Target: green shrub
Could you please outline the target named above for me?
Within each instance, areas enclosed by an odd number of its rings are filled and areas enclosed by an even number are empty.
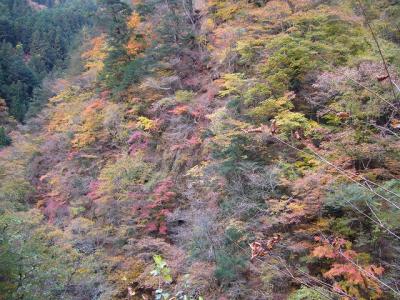
[[[312,133],[312,130],[318,127],[317,123],[308,119],[301,113],[297,112],[283,111],[276,116],[275,120],[280,133],[287,137],[288,137],[292,134],[297,130],[302,131],[306,137],[307,136]]]
[[[364,53],[369,46],[363,38],[362,27],[341,19],[336,16],[327,14],[323,12],[316,11],[312,13],[296,16],[292,18],[293,28],[292,32],[275,36],[272,40],[268,42],[268,49],[271,53],[266,63],[262,69],[265,75],[270,88],[276,97],[280,96],[288,90],[297,90],[306,80],[306,76],[312,71],[324,68],[325,64],[321,57],[322,56],[331,63],[335,63],[342,64],[355,57]]]
[[[356,221],[358,220],[354,218],[345,217],[341,218],[335,218],[331,221],[330,225],[333,231],[341,236],[349,238],[356,236],[357,232],[357,230],[352,228],[352,222]]]
[[[226,176],[230,175],[239,168],[239,162],[243,161],[247,157],[246,153],[247,153],[246,145],[250,144],[249,138],[243,135],[238,135],[232,137],[227,145],[223,145],[226,147],[217,146],[219,145],[214,145],[212,154],[214,158],[222,160],[219,170],[220,173]]]
[[[216,267],[214,275],[220,282],[224,284],[228,284],[240,278],[241,273],[244,269],[246,265],[247,258],[242,254],[241,250],[246,246],[243,240],[244,235],[242,231],[234,227],[230,227],[225,231],[224,238],[224,244],[222,248],[218,251],[216,259]]]
[[[15,178],[11,178],[8,180],[2,180],[0,187],[0,201],[1,203],[0,208],[4,205],[10,204],[14,209],[20,210],[25,208],[27,202],[33,191],[33,187],[30,183],[23,179]]]
[[[231,95],[240,95],[242,92],[245,86],[246,82],[244,76],[244,74],[240,73],[229,73],[231,74],[227,74],[223,75],[222,79],[224,80],[223,89],[219,92],[219,96],[224,97]]]
[[[179,90],[175,92],[175,97],[177,102],[180,103],[186,103],[191,101],[195,95],[195,93],[191,91],[187,90]]]
[[[253,40],[254,39],[250,40],[244,40],[238,41],[236,46],[236,50],[240,57],[239,60],[239,64],[242,65],[247,66],[254,62],[259,54],[261,53],[265,46],[265,42],[259,39]]]
[[[42,217],[39,211],[32,210],[21,214],[7,213],[0,215],[0,228],[2,232],[0,236],[0,272],[2,276],[0,283],[0,293],[3,299],[57,299],[68,287],[69,283],[75,283],[74,278],[80,274],[77,271],[77,266],[82,264],[81,258],[77,252],[71,247],[60,244],[50,237],[57,233],[46,227],[41,227],[42,221]],[[88,281],[91,276],[89,274],[85,274]]]
[[[336,114],[332,113],[328,113],[322,116],[323,123],[324,121],[327,125],[334,126],[339,126],[342,122],[342,121]]]
[[[297,172],[300,174],[304,175],[307,171],[314,169],[315,167],[319,165],[319,161],[313,155],[304,153],[300,153],[298,154],[299,158],[294,164],[294,168],[295,167]]]
[[[360,206],[364,205],[365,201],[369,202],[373,201],[373,194],[368,191],[362,187],[356,184],[343,184],[332,188],[328,193],[326,197],[324,207],[326,212],[334,215],[338,213],[340,214],[347,210],[352,210],[349,202],[356,206]]]
[[[237,255],[232,255],[221,252],[217,255],[217,259],[216,263],[217,263],[216,269],[214,274],[216,278],[224,284],[228,284],[236,280],[240,277],[240,274],[243,269],[245,265],[245,257]]]
[[[378,15],[382,15],[385,19],[374,22],[374,24],[377,29],[382,37],[390,41],[394,42],[398,44],[400,43],[400,32],[398,29],[400,26],[400,8],[396,2],[397,1],[390,1],[394,3],[392,4],[384,10],[383,14],[380,8]]]
[[[289,300],[319,300],[326,299],[326,296],[323,295],[330,295],[329,291],[326,290],[318,287],[314,288],[310,288],[303,286],[301,288],[297,290],[289,296]]]
[[[210,8],[216,20],[217,21],[222,23],[232,19],[240,12],[240,4],[238,3],[233,3],[229,1],[217,1],[219,2],[214,2],[214,3]]]
[[[319,128],[317,123],[306,118],[303,113],[290,111],[294,108],[294,106],[291,100],[295,96],[291,93],[286,93],[285,95],[277,99],[273,99],[271,98],[260,103],[260,105],[250,110],[249,114],[258,121],[263,122],[267,121],[273,118],[276,122],[279,132],[283,134],[286,137],[288,137],[296,131],[300,131],[306,136],[311,134],[314,129]]]
[[[288,98],[287,96],[284,96],[277,99],[273,99],[271,98],[264,101],[258,106],[250,111],[250,115],[256,119],[260,121],[263,121],[271,119],[277,115],[277,114],[291,109],[294,107],[292,103]]]
[[[310,71],[316,69],[318,62],[313,57],[315,51],[312,43],[302,38],[299,39],[286,35],[284,36],[279,36],[272,40],[270,46],[273,53],[263,68],[263,70],[272,92],[276,96],[281,96],[285,91],[297,89],[300,84],[304,79],[304,76]]]
[[[328,193],[325,200],[324,209],[325,213],[333,216],[347,218],[348,224],[352,224],[353,227],[348,230],[343,229],[344,223],[346,223],[345,219],[332,223],[332,227],[343,234],[351,234],[355,225],[359,226],[356,232],[360,232],[360,227],[372,233],[372,238],[378,238],[388,232],[378,224],[382,224],[393,231],[400,229],[400,221],[398,217],[398,210],[391,202],[399,206],[398,197],[384,190],[389,190],[396,194],[400,193],[400,185],[398,180],[392,180],[382,184],[381,182],[382,187],[372,191],[357,184],[343,184],[332,188]],[[377,195],[384,196],[387,200],[384,200]],[[371,228],[375,228],[371,232]]]
[[[252,106],[260,104],[263,101],[271,97],[271,92],[269,88],[266,83],[257,83],[254,85],[245,92],[243,96],[244,100],[244,104],[247,106]]]
[[[129,193],[136,185],[145,184],[149,179],[154,166],[144,161],[142,155],[138,154],[133,158],[127,155],[120,158],[116,162],[108,163],[102,170],[99,178],[101,183],[100,188],[101,193],[119,200],[123,200],[127,199]]]
[[[0,127],[0,148],[7,146],[9,146],[10,145],[12,141],[10,137],[6,134],[4,127]]]

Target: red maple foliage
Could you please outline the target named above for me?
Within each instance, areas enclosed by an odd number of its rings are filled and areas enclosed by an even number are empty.
[[[96,180],[94,180],[90,182],[89,187],[89,191],[87,195],[89,198],[90,199],[93,201],[97,200],[101,195],[99,193],[100,181]]]
[[[364,291],[368,290],[372,290],[375,295],[379,296],[382,292],[378,283],[377,277],[381,276],[384,271],[384,267],[379,267],[373,264],[368,265],[366,264],[361,265],[357,260],[357,258],[360,254],[350,248],[351,244],[350,242],[342,238],[334,238],[332,242],[326,238],[317,237],[314,239],[321,244],[314,248],[311,254],[314,257],[328,259],[332,261],[329,270],[323,272],[323,276],[326,278],[334,281],[334,286],[337,291],[345,292],[353,296],[358,297],[360,289]],[[349,286],[354,286],[359,289],[350,289]]]
[[[148,232],[153,233],[157,233],[161,235],[165,235],[168,233],[168,229],[166,221],[166,217],[172,212],[174,205],[173,201],[177,194],[173,191],[174,189],[174,184],[172,180],[168,178],[159,182],[153,191],[152,196],[152,201],[147,203],[147,201],[142,204],[135,205],[132,209],[132,211],[137,217],[137,221],[146,224],[145,229]]]

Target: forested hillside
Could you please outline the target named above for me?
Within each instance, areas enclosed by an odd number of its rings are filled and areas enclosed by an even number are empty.
[[[88,299],[154,299],[158,300],[253,299],[317,300],[324,299],[400,299],[400,2],[395,0],[139,0],[58,1],[0,0],[0,300]]]
[[[48,95],[43,95],[44,91],[41,86],[42,80],[56,68],[65,68],[65,61],[68,56],[68,52],[74,41],[75,36],[83,26],[90,24],[90,13],[94,12],[95,7],[93,2],[89,0],[81,1],[68,1],[64,3],[60,1],[44,1],[38,2],[22,0],[1,0],[0,6],[0,96],[6,103],[9,109],[9,114],[22,123],[30,107],[40,104]]]

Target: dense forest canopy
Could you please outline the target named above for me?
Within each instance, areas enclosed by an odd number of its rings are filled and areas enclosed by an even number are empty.
[[[144,299],[166,300],[243,299],[335,300],[400,299],[400,0],[135,0],[131,1],[113,0],[0,0],[0,300],[69,299],[73,300]]]
[[[93,1],[40,1],[45,8],[37,10],[25,0],[1,0],[0,6],[0,97],[4,98],[9,108],[10,114],[22,122],[34,95],[34,90],[40,88],[41,80],[55,68],[65,67],[65,61],[68,57],[68,51],[71,47],[74,38],[83,26],[91,24],[91,19],[90,15],[94,13],[95,5]]]

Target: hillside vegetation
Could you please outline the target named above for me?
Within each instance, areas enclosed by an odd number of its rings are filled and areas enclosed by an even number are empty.
[[[400,2],[391,0],[195,0],[146,0],[50,1],[0,0],[0,98],[0,144],[0,300],[89,299],[169,300],[282,299],[296,300],[343,299],[400,299]]]

